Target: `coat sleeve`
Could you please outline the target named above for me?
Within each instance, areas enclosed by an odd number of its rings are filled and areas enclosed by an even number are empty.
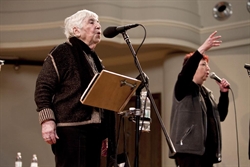
[[[228,113],[229,100],[228,93],[229,92],[220,92],[220,96],[218,104],[218,109],[220,116],[220,121],[224,121]]]
[[[54,66],[53,58],[52,56],[48,56],[45,60],[44,62],[41,70],[36,81],[35,94],[35,102],[37,106],[37,110],[39,113],[39,122],[41,123],[46,120],[53,119],[51,120],[55,120],[55,119],[53,111],[53,107],[52,102],[54,94],[58,84],[58,75],[56,70]]]
[[[180,101],[181,100],[185,97],[188,91],[190,91],[190,87],[194,76],[199,64],[200,60],[202,59],[202,55],[197,51],[196,51],[183,66],[181,71],[178,76],[177,82],[176,82],[174,90],[176,99]]]

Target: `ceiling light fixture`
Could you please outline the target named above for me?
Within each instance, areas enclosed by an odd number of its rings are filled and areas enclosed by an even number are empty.
[[[227,2],[220,2],[218,3],[217,3],[213,9],[213,14],[214,18],[220,21],[221,21],[225,20],[231,16],[233,12],[232,9],[231,4]]]

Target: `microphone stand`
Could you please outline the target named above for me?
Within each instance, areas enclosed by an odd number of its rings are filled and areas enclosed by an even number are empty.
[[[173,156],[176,152],[176,151],[172,142],[167,132],[165,127],[158,110],[156,104],[150,91],[148,85],[146,78],[140,64],[135,52],[131,44],[128,36],[125,30],[123,33],[122,31],[122,35],[128,46],[134,58],[134,61],[137,68],[140,74],[142,80],[142,84],[143,84],[147,92],[147,95],[154,109],[158,119],[160,123],[168,145],[171,153]],[[136,91],[136,114],[136,129],[135,154],[135,167],[139,167],[139,130],[140,112],[140,91],[142,90],[137,90],[139,91]]]

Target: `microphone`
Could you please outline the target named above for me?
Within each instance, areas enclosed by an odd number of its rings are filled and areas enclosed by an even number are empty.
[[[210,75],[210,78],[215,80],[220,83],[221,83],[221,78],[217,76],[213,71]],[[230,89],[230,86],[228,86],[226,87]]]
[[[245,64],[244,67],[245,69],[250,70],[250,64]]]
[[[129,29],[139,26],[139,24],[130,24],[123,26],[119,26],[115,27],[115,26],[108,27],[103,31],[103,35],[107,38],[112,38],[119,34],[120,33],[124,32]]]
[[[210,75],[210,78],[215,80],[220,83],[221,82],[221,78],[217,76],[213,71]]]

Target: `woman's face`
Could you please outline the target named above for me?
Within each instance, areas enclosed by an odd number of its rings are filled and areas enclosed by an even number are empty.
[[[206,80],[209,75],[210,68],[207,61],[204,59],[202,59],[199,63],[198,67],[195,74],[193,78],[193,81],[197,84],[198,84],[202,85],[205,80]]]
[[[86,43],[91,49],[94,49],[97,44],[101,41],[101,26],[97,18],[96,18],[92,16],[91,17],[85,18],[82,23],[82,28],[77,28],[79,39]]]

